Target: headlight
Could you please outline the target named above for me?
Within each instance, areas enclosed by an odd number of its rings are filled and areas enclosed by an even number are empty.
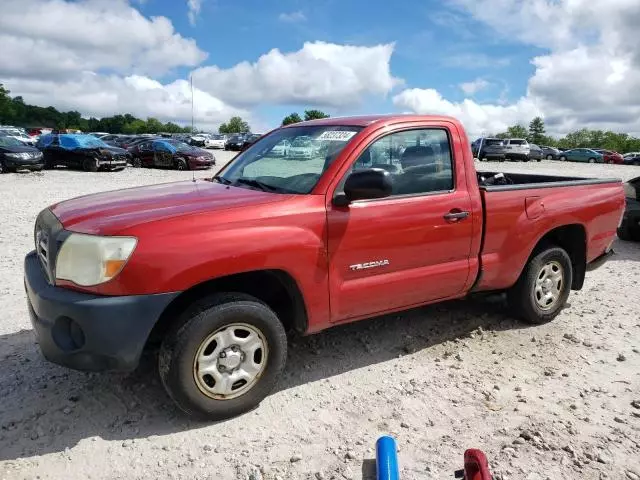
[[[60,280],[68,280],[82,286],[92,286],[106,282],[118,275],[125,265],[135,248],[138,240],[134,237],[105,237],[76,233],[72,233],[64,242],[58,254],[56,264],[56,278]]]

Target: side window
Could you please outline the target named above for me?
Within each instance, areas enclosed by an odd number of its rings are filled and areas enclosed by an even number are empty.
[[[421,129],[398,132],[380,138],[367,147],[354,163],[351,171],[369,168],[381,168],[390,172],[392,177],[393,187],[392,196],[448,191],[453,189],[453,174],[452,157],[448,135],[444,129]],[[342,190],[346,176],[337,190]]]

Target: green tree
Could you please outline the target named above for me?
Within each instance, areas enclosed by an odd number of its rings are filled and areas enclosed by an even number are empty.
[[[328,118],[331,116],[319,110],[315,110],[313,109],[311,110],[305,110],[304,115],[304,120],[307,121],[317,119]]]
[[[10,91],[4,88],[3,84],[0,83],[0,123],[10,123],[14,116],[13,111],[12,104],[12,100],[9,95]]]
[[[284,118],[282,122],[282,125],[288,125],[296,123],[302,122],[302,118],[300,116],[297,112],[294,112]]]
[[[250,127],[248,123],[238,116],[234,116],[226,123],[221,124],[219,128],[219,133],[223,134],[242,133],[250,132]]]
[[[530,123],[529,125],[528,140],[533,143],[538,145],[543,144],[545,139],[544,135],[546,132],[544,122],[541,117],[535,117]]]
[[[527,138],[528,134],[528,133],[527,129],[523,126],[518,124],[510,127],[507,130],[508,138]]]

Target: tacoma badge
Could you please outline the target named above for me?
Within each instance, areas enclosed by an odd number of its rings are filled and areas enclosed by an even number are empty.
[[[383,260],[373,261],[360,264],[355,264],[350,266],[350,269],[353,271],[368,269],[373,268],[382,267],[390,264],[389,260],[385,259]]]

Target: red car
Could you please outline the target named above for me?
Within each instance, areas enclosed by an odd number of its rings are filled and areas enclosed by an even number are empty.
[[[606,150],[602,149],[598,149],[593,151],[595,151],[602,154],[603,156],[604,163],[611,164],[624,164],[624,159],[622,155],[614,151]]]
[[[25,285],[31,319],[42,352],[50,361],[80,370],[131,370],[137,366],[144,346],[160,343],[159,373],[170,396],[187,414],[212,419],[226,418],[254,409],[276,384],[287,359],[287,330],[309,335],[332,326],[481,292],[507,292],[510,313],[534,324],[544,324],[560,314],[572,290],[581,290],[587,272],[608,260],[626,200],[620,180],[476,172],[468,138],[462,124],[451,117],[396,115],[322,119],[281,127],[263,136],[249,149],[235,157],[214,178],[168,183],[88,195],[52,205],[38,215],[35,225],[35,250],[25,257]],[[284,160],[270,150],[302,137],[314,143],[312,158]]]
[[[172,168],[183,170],[208,169],[215,164],[215,157],[208,151],[187,144],[176,140],[151,138],[148,140],[136,144],[128,150],[132,157],[131,163],[133,167],[149,167]]]

